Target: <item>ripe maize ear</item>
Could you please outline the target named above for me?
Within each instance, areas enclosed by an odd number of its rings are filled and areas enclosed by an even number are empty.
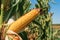
[[[17,33],[23,29],[23,28],[27,26],[27,24],[31,22],[38,14],[40,10],[41,9],[34,9],[32,10],[26,14],[21,17],[13,23],[11,24],[8,30],[11,30]]]

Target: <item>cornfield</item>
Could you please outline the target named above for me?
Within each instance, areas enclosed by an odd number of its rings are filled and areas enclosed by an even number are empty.
[[[1,3],[0,4],[1,7],[0,7],[0,37],[1,37],[1,40],[4,40],[5,39],[6,33],[8,30],[14,30],[14,32],[16,32],[18,35],[21,36],[21,37],[23,40],[53,40],[52,35],[53,35],[53,31],[52,31],[53,29],[52,29],[52,18],[51,17],[52,17],[52,13],[49,13],[50,7],[49,3],[51,0],[36,0],[37,3],[36,3],[34,8],[31,8],[32,3],[31,2],[30,0],[0,0]],[[28,16],[28,14],[27,14],[27,17],[22,18],[26,13],[31,13],[31,15],[34,15],[38,13],[39,13],[36,17],[35,16],[31,18],[31,16],[30,17]],[[9,21],[10,19],[13,20],[12,23],[9,23]],[[20,24],[17,23],[21,22],[20,20],[23,20],[23,22],[22,22],[22,26],[21,23]],[[40,12],[36,10],[33,9],[37,9],[37,8],[40,9]],[[28,20],[27,22],[24,21],[24,19],[26,20]],[[30,11],[34,10],[33,12],[30,12]],[[18,20],[19,19],[19,21],[17,22],[16,20]],[[29,18],[31,18],[30,20]],[[33,21],[32,19],[34,19]],[[30,14],[29,14],[30,15]],[[29,17],[29,18],[28,17]],[[19,19],[20,18],[20,19]],[[25,18],[26,18],[26,19]],[[29,20],[28,19],[29,19]],[[32,21],[31,21],[32,20]],[[16,22],[15,21],[16,21]],[[29,23],[29,24],[28,23]],[[28,25],[27,24],[28,24]],[[27,26],[26,25],[27,25]],[[15,27],[16,26],[16,27]],[[25,27],[25,28],[24,28]]]

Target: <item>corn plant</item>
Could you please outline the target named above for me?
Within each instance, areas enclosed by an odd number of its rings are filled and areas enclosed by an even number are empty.
[[[31,38],[32,38],[35,40],[50,40],[51,38],[51,34],[50,36],[51,32],[50,34],[51,21],[51,14],[48,13],[49,7],[48,2],[49,4],[49,0],[37,0],[37,4],[35,5],[36,7],[34,8],[42,8],[41,12],[42,10],[41,15],[39,14],[35,20],[34,20],[27,26],[28,30],[29,31],[25,31],[25,30],[19,33],[19,34],[23,39],[24,40],[28,40],[26,36],[31,35],[32,35]],[[2,28],[2,24],[7,24],[8,20],[12,17],[14,16],[14,20],[16,20],[20,17],[26,13],[30,11],[30,4],[31,6],[30,0],[1,0],[1,6],[0,11],[1,9],[0,18],[0,30]],[[24,37],[24,35],[25,35],[25,36]],[[34,36],[35,37],[33,37],[33,36]]]

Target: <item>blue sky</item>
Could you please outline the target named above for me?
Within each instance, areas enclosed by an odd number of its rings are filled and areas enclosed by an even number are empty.
[[[54,13],[52,17],[52,20],[53,24],[60,24],[60,0],[54,0],[55,2],[55,3],[54,5],[51,1],[50,4],[50,8],[51,6],[50,11],[50,12]],[[32,6],[31,4],[31,8],[33,8],[35,3],[38,3],[34,0],[31,0]]]
[[[54,13],[52,17],[53,24],[60,24],[60,0],[54,0],[55,2],[55,4],[51,3],[50,2],[51,9],[49,10],[53,13]]]

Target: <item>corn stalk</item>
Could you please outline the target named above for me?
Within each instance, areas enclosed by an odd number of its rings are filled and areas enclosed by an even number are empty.
[[[1,38],[3,38],[3,36],[2,36],[3,34],[2,34],[4,29],[2,25],[3,25],[3,14],[4,14],[4,0],[0,1],[1,3],[0,5],[1,5],[1,8],[0,8],[0,40],[1,40]],[[3,30],[2,29],[3,28]],[[2,37],[1,37],[2,36]]]
[[[4,9],[3,11],[4,7],[4,0],[2,0],[1,3],[1,7],[0,11],[1,9],[0,14],[0,29],[1,31],[3,21],[3,17]]]

